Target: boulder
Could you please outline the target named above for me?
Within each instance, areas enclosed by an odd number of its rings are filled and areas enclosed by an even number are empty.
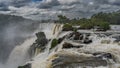
[[[100,58],[113,59],[114,59],[112,54],[110,53],[93,53],[93,55],[99,57]]]
[[[36,36],[37,38],[36,43],[41,46],[44,46],[48,41],[45,34],[43,33],[45,32],[38,32],[37,34],[36,32]]]
[[[80,35],[82,40],[83,37],[82,34],[78,32],[74,32],[74,40],[80,40]]]
[[[23,66],[19,66],[18,68],[31,68],[31,64],[29,63]]]
[[[88,39],[90,38],[85,38],[83,43],[86,44],[92,43],[92,40]]]
[[[92,40],[88,37],[90,36],[89,32],[88,34],[84,34],[77,32],[72,32],[74,33],[70,33],[67,38],[75,42],[76,42],[80,41],[78,42],[84,44],[88,44],[92,43]]]
[[[73,45],[69,43],[66,43],[66,41],[63,45],[64,50],[65,49],[72,48],[80,48],[84,46],[80,45]]]
[[[74,33],[70,33],[68,36],[68,38],[73,38],[73,40],[82,40],[83,39],[83,35],[81,33],[77,32],[72,32]]]
[[[59,44],[65,39],[65,35],[64,37],[58,39],[58,44]]]
[[[47,42],[48,44],[48,39],[47,39],[45,34],[43,33],[45,32],[38,32],[37,34],[36,32],[36,37],[37,37],[36,41],[31,45],[30,50],[31,51],[29,51],[31,56],[33,56],[39,53],[44,51],[46,47]]]
[[[103,66],[107,66],[108,65],[107,60],[104,59],[99,57],[100,56],[95,56],[91,54],[79,53],[72,51],[72,52],[68,50],[69,51],[64,51],[66,50],[62,51],[61,51],[55,54],[55,57],[57,58],[52,58],[52,62],[51,66],[54,68],[75,68],[76,67],[77,68],[81,66],[82,68],[82,66],[86,66],[87,68],[87,66],[94,67]],[[110,57],[110,54],[104,54],[105,57]]]

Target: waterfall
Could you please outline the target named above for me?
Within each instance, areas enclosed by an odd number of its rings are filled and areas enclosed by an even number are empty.
[[[24,63],[30,60],[28,50],[30,47],[30,45],[32,45],[36,38],[37,37],[31,37],[33,38],[28,38],[27,41],[26,39],[24,43],[15,47],[11,53],[7,62],[5,66],[7,66],[4,68],[18,68],[16,67],[26,64]]]
[[[26,64],[24,63],[29,63],[31,64],[31,68],[116,68],[120,67],[120,45],[117,44],[119,43],[114,43],[115,39],[110,37],[99,37],[97,34],[91,33],[91,36],[88,38],[92,39],[93,42],[89,44],[85,44],[78,42],[80,40],[74,41],[74,35],[73,37],[72,35],[73,39],[68,38],[68,36],[74,31],[70,31],[62,32],[62,24],[46,23],[42,23],[44,24],[40,24],[39,28],[32,34],[38,33],[36,32],[44,32],[46,36],[49,41],[45,46],[45,50],[42,52],[40,52],[39,48],[37,48],[35,49],[35,53],[34,57],[31,58],[29,55],[28,50],[29,50],[31,45],[34,43],[37,38],[33,34],[33,36],[24,41],[24,43],[15,47],[13,51],[12,51],[6,64],[4,65],[0,64],[0,68],[18,68],[16,67]],[[50,49],[51,47],[52,40],[55,39],[63,38],[65,36],[61,43],[57,44],[57,46],[52,49]],[[83,45],[83,47],[77,48],[69,48],[67,49],[63,48],[63,46],[65,42],[66,42],[76,47],[77,46]],[[84,39],[87,37],[86,34],[82,34],[84,35]],[[93,54],[98,54],[97,56]],[[106,59],[106,55],[107,53],[107,57]],[[112,54],[112,59],[111,57]],[[110,60],[109,58],[110,56]],[[87,65],[89,66],[86,66]],[[104,66],[101,66],[102,65]]]
[[[32,68],[53,68],[52,66],[54,66],[59,65],[56,67],[55,68],[85,68],[83,67],[88,68],[116,68],[120,67],[120,46],[112,41],[116,40],[114,38],[106,37],[99,37],[95,34],[91,34],[90,38],[94,41],[90,44],[84,45],[84,47],[76,49],[75,48],[69,49],[62,49],[62,44],[63,46],[64,42],[66,42],[76,45],[82,45],[79,43],[77,43],[71,40],[72,41],[65,39],[59,44],[50,52],[50,49],[49,51],[51,41],[47,44],[47,48],[44,53],[40,53],[31,63],[32,63]],[[57,33],[56,37],[51,38],[53,39],[54,38],[58,38],[62,37],[66,35],[68,35],[72,32],[67,31],[69,32],[62,32],[57,30],[57,25],[55,25],[53,31],[53,35],[54,37],[55,33]],[[97,56],[93,56],[94,53],[105,53],[112,54],[113,58],[114,59],[107,59],[103,58],[101,59],[99,58],[98,60]],[[87,65],[93,65],[92,67],[90,66],[84,66]],[[62,64],[67,63],[64,65],[60,65],[58,64]],[[104,66],[99,66],[102,65]],[[98,67],[93,67],[96,66]],[[102,42],[103,41],[105,42]],[[107,64],[109,65],[106,65]]]
[[[35,41],[36,40],[35,33],[40,32],[44,32],[49,40],[52,36],[53,38],[52,32],[54,23],[41,23],[38,28],[39,29],[35,30],[31,36],[32,37],[27,38],[22,44],[18,45],[17,44],[15,48],[14,48],[9,56],[9,57],[6,63],[2,64],[4,63],[0,63],[0,68],[17,68],[19,66],[23,65],[29,61],[31,60],[31,58],[28,51],[30,47]],[[50,46],[50,43],[49,44]]]
[[[51,39],[51,41],[47,44],[47,48],[46,46],[45,52],[39,54],[35,57],[33,59],[35,60],[31,62],[32,64],[32,68],[48,68],[48,66],[46,62],[46,61],[48,57],[49,56],[55,53],[53,52],[50,53],[50,50],[49,50],[51,46],[51,43],[54,38],[58,38],[57,37],[59,33],[59,31],[60,33],[62,29],[62,25],[60,24],[54,24],[52,30],[51,28],[51,31],[49,30],[50,33],[49,34],[48,31],[47,34],[48,36],[50,34],[51,36],[52,36]],[[45,33],[46,31],[47,30],[44,31]],[[51,35],[51,33],[53,34]],[[54,48],[53,50],[55,50]],[[50,28],[49,27],[49,29],[50,29]],[[44,59],[44,60],[43,61],[43,59]]]

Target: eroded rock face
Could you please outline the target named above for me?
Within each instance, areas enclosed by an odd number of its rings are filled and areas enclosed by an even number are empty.
[[[88,38],[85,38],[83,42],[85,44],[93,43],[91,42],[93,41]]]
[[[88,44],[92,43],[92,39],[89,38],[90,34],[89,33],[87,34],[76,32],[72,32],[74,33],[70,33],[67,38],[67,39],[71,40],[75,42],[75,41],[83,44]]]
[[[36,35],[37,39],[36,39],[35,43],[33,43],[30,49],[30,52],[32,56],[35,55],[36,55],[40,52],[43,52],[45,50],[46,46],[47,42],[48,44],[48,39],[47,39],[45,34],[43,33],[45,32],[40,32],[36,33]]]
[[[113,59],[112,55],[109,53],[98,53],[90,54],[80,53],[73,51],[69,51],[63,50],[61,51],[56,53],[54,58],[51,59],[52,62],[51,67],[54,68],[72,68],[86,66],[96,67],[101,66],[107,66],[109,63],[108,64],[107,59]]]
[[[58,39],[58,43],[60,44],[65,38],[65,36],[63,37]]]
[[[98,57],[99,58],[104,58],[109,59],[113,59],[115,58],[111,55],[113,54],[107,53],[93,53],[93,55]]]
[[[81,33],[77,32],[72,32],[74,33],[70,33],[68,37],[68,38],[72,38],[74,40],[80,40],[81,39],[82,40],[83,39],[83,35]]]
[[[75,48],[80,48],[84,46],[82,45],[73,45],[69,43],[65,42],[63,45],[63,49]]]
[[[31,64],[29,63],[23,66],[19,66],[18,68],[31,68]]]
[[[37,38],[36,42],[39,46],[40,44],[40,47],[44,46],[48,41],[44,33],[45,32],[39,32],[37,33],[36,34]]]

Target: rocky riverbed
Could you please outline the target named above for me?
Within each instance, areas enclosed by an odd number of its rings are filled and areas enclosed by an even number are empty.
[[[96,34],[92,32],[90,33],[83,33],[79,31],[62,31],[58,28],[60,28],[60,25],[56,26],[55,27],[53,37],[49,39],[47,39],[45,34],[44,32],[40,32],[36,33],[36,37],[37,37],[36,41],[32,44],[30,49],[29,50],[30,53],[32,57],[31,61],[29,61],[25,66],[21,66],[17,68],[119,68],[120,66],[120,49],[119,40],[119,36],[113,37],[112,37],[105,35],[98,33],[100,34]],[[56,32],[55,32],[55,30],[59,30]],[[58,33],[56,34],[54,33]]]

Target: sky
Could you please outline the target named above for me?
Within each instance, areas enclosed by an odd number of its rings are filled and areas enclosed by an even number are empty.
[[[66,16],[70,18],[76,18],[81,17],[79,18],[85,17],[89,17],[94,14],[100,12],[111,12],[120,10],[120,0],[0,0],[0,13],[5,14],[16,15],[21,16],[32,19],[36,20],[51,19],[56,19],[57,15],[60,15],[61,14]]]
[[[36,2],[41,1],[43,0],[32,0],[32,2]]]

